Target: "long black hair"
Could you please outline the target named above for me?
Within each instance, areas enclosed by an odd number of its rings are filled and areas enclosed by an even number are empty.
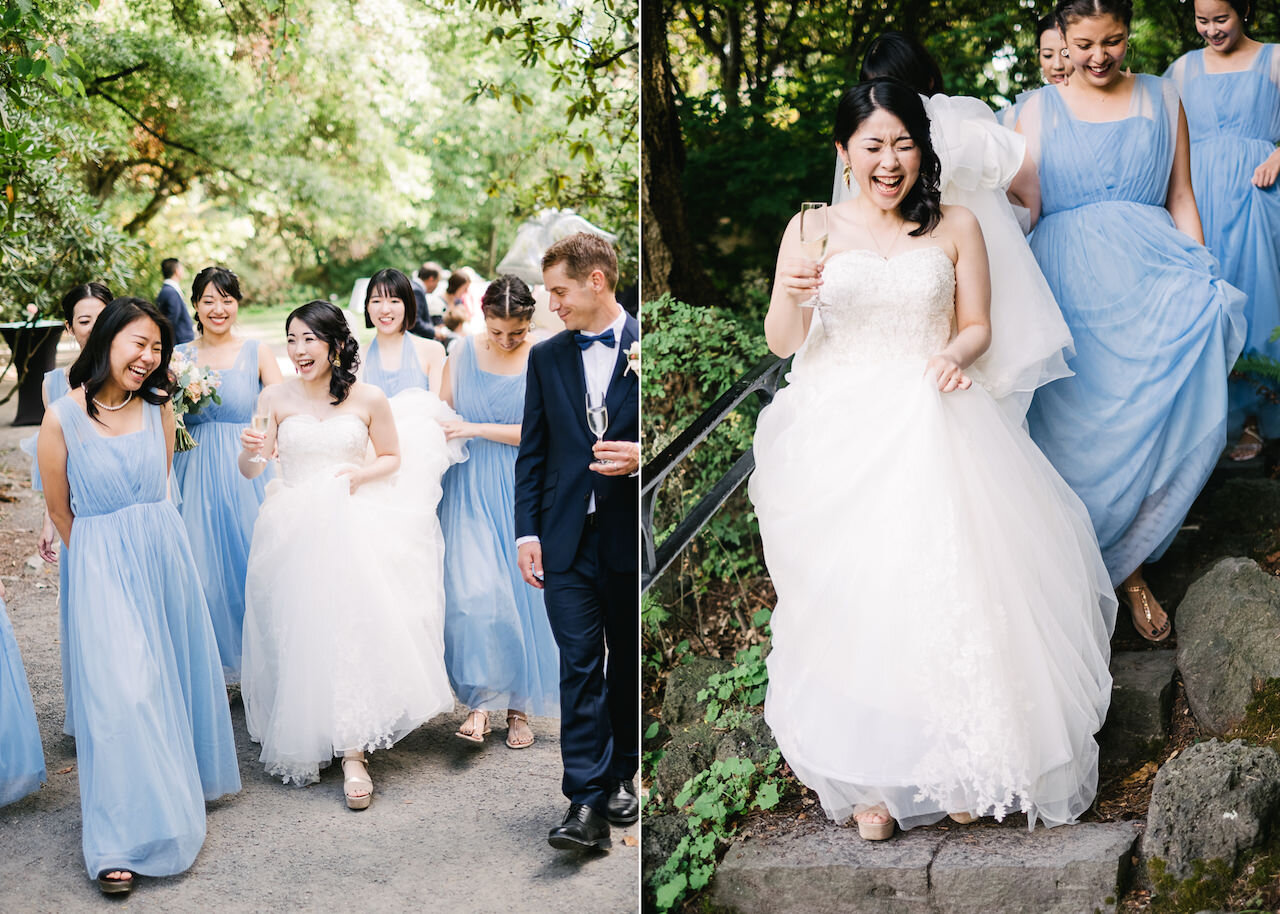
[[[401,332],[408,332],[417,322],[417,306],[412,284],[404,273],[396,269],[389,268],[378,271],[370,278],[365,291],[364,314],[365,326],[372,329],[375,325],[369,312],[369,304],[374,294],[380,294],[384,297],[400,299],[404,306],[404,314],[402,319]]]
[[[937,63],[919,41],[902,31],[888,31],[873,39],[865,51],[860,76],[863,82],[881,78],[895,79],[906,84],[922,95],[931,96],[943,90],[943,76]]]
[[[489,318],[527,320],[531,319],[536,309],[536,304],[533,296],[526,283],[517,276],[504,274],[492,281],[487,287],[482,297],[481,308],[484,316]]]
[[[1054,15],[1060,29],[1065,37],[1068,24],[1081,19],[1110,15],[1122,22],[1126,29],[1131,25],[1133,10],[1132,0],[1059,0],[1055,8]]]
[[[345,317],[340,309],[328,301],[313,300],[293,310],[286,319],[286,335],[291,323],[296,319],[305,324],[314,334],[328,345],[328,358],[331,366],[330,391],[335,406],[341,404],[347,397],[351,387],[356,381],[356,370],[359,364],[359,348],[357,340],[351,333]]]
[[[196,306],[208,286],[212,284],[219,293],[234,298],[239,305],[243,298],[237,275],[229,269],[218,266],[210,266],[201,270],[193,280],[191,299],[194,313],[193,317],[196,328],[202,333],[203,329]]]
[[[863,122],[877,110],[883,110],[895,116],[902,122],[921,154],[919,175],[898,209],[906,220],[920,223],[918,228],[908,233],[912,236],[922,236],[932,231],[941,219],[940,161],[931,143],[928,118],[919,95],[912,87],[892,79],[877,79],[855,85],[843,94],[838,104],[833,139],[842,148],[847,149],[849,140]]]
[[[101,301],[104,306],[110,303],[114,299],[107,285],[97,282],[90,282],[73,286],[63,297],[61,301],[61,307],[65,322],[69,328],[73,323],[75,305],[81,301],[90,298],[95,298]]]
[[[144,401],[161,406],[169,401],[174,386],[169,374],[169,363],[173,348],[173,336],[170,324],[151,302],[136,297],[123,297],[112,300],[99,315],[81,353],[69,370],[68,380],[71,388],[84,387],[86,413],[98,422],[94,398],[111,375],[110,353],[114,339],[123,329],[139,318],[149,318],[159,329],[162,350],[159,364],[143,382],[137,393]]]

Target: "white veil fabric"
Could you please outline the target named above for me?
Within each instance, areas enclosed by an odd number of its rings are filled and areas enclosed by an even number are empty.
[[[1027,140],[999,124],[993,111],[977,98],[937,95],[922,98],[930,123],[931,142],[940,160],[942,203],[968,207],[979,221],[986,243],[991,271],[991,345],[970,369],[976,383],[983,385],[1017,424],[1023,423],[1034,391],[1050,381],[1073,374],[1065,360],[1074,354],[1071,336],[1058,306],[1034,258],[1005,191],[1024,161]],[[837,152],[832,201],[835,205],[851,198],[857,193],[844,185],[842,159]]]

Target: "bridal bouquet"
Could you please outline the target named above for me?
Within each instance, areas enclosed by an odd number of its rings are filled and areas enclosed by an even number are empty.
[[[221,400],[217,391],[221,383],[218,371],[203,367],[175,349],[171,357],[170,372],[176,386],[172,399],[176,423],[175,453],[193,449],[197,444],[185,427],[184,415],[198,411],[210,402],[220,404]]]

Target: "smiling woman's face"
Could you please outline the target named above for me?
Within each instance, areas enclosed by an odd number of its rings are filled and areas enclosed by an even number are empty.
[[[305,380],[318,380],[327,375],[331,370],[329,359],[330,346],[326,341],[314,333],[310,327],[299,318],[294,318],[287,327],[287,351],[296,371]]]
[[[843,152],[851,170],[851,176],[863,194],[880,208],[887,210],[898,207],[914,185],[919,175],[922,156],[919,148],[903,123],[897,116],[883,109],[877,109],[858,126]]]
[[[120,330],[112,340],[109,358],[111,379],[124,391],[135,391],[141,388],[145,380],[158,366],[162,357],[162,343],[160,330],[153,319],[144,315],[136,318]]]
[[[1073,78],[1082,78],[1091,85],[1101,88],[1108,86],[1120,78],[1129,35],[1128,26],[1111,14],[1096,15],[1067,21],[1065,40],[1071,62],[1074,68]]]
[[[1061,83],[1069,77],[1073,69],[1072,63],[1066,51],[1066,44],[1060,32],[1055,27],[1042,32],[1039,38],[1038,57],[1042,75],[1046,83],[1053,84]]]

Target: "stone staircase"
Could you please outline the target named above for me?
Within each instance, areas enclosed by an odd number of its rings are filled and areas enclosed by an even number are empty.
[[[805,815],[782,814],[752,823],[747,835],[733,842],[719,865],[708,894],[715,910],[743,914],[921,914],[1114,913],[1122,895],[1134,885],[1146,885],[1141,839],[1147,821],[1099,822],[1028,832],[1020,815],[999,825],[986,819],[964,827],[945,822],[900,834],[888,842],[862,842],[854,828],[834,826],[814,804]],[[1158,591],[1176,606],[1195,578],[1202,576],[1213,555],[1247,554],[1247,540],[1255,542],[1280,519],[1280,482],[1260,479],[1256,473],[1220,475],[1202,496],[1200,517],[1194,515],[1166,561],[1149,575]],[[1148,762],[1165,763],[1179,652],[1166,647],[1134,651],[1118,650],[1112,657],[1113,692],[1108,718],[1098,737],[1102,781],[1132,772]],[[767,727],[758,717],[726,734],[708,727],[695,696],[710,674],[729,667],[726,661],[698,658],[669,674],[658,740],[667,748],[653,778],[652,791],[669,799],[686,779],[716,759],[738,754],[760,759],[774,746]],[[676,815],[646,819],[644,857],[645,880],[665,858],[684,828]],[[1280,584],[1270,596],[1272,611],[1280,617]],[[1208,587],[1210,604],[1231,599]],[[1188,602],[1205,604],[1205,584]],[[1273,670],[1263,675],[1280,677],[1280,645]],[[1201,633],[1201,642],[1217,642],[1217,636]],[[1212,573],[1221,577],[1230,570],[1225,564]],[[1134,639],[1118,635],[1122,644],[1138,644]],[[1228,797],[1223,808],[1229,810],[1238,798]],[[1122,612],[1121,631],[1127,631],[1127,613]],[[1236,613],[1225,604],[1214,611]]]

